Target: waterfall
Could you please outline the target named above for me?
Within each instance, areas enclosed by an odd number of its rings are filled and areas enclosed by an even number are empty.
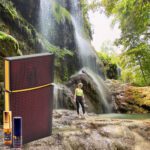
[[[99,96],[100,100],[102,104],[103,105],[102,110],[104,113],[111,113],[112,110],[112,106],[110,102],[108,102],[111,98],[107,88],[102,78],[96,73],[91,70],[92,69],[87,68],[83,68],[81,71],[85,73],[92,78],[92,79],[96,86],[96,88],[98,92],[97,92]]]
[[[78,0],[74,0],[73,3],[71,11],[71,17],[72,21],[75,31],[74,35],[75,37],[76,43],[78,50],[78,56],[80,61],[82,65],[82,67],[88,67],[93,70],[95,71],[97,70],[96,59],[96,55],[91,45],[90,41],[86,36],[83,26],[82,12],[79,6],[77,5],[79,5],[79,1]]]
[[[75,40],[77,47],[78,51],[78,55],[80,62],[82,65],[82,67],[84,67],[88,68],[88,72],[92,78],[95,83],[97,87],[100,99],[100,103],[101,102],[103,106],[102,106],[105,111],[106,112],[110,112],[111,108],[111,107],[108,102],[107,97],[107,90],[104,85],[104,81],[98,76],[99,70],[98,64],[97,63],[98,61],[96,53],[91,45],[90,40],[87,36],[84,29],[84,24],[82,16],[82,12],[80,8],[80,1],[78,0],[72,0],[71,13],[72,24],[73,24],[75,30],[74,33]],[[39,19],[40,31],[50,42],[51,40],[51,36],[53,36],[51,33],[55,32],[55,27],[53,23],[54,20],[52,18],[52,7],[54,6],[55,2],[54,0],[40,0],[40,12]],[[59,108],[59,105],[61,105],[58,100],[59,90],[57,86],[55,86],[54,89],[54,108]],[[59,2],[64,5],[64,1],[59,0],[61,1]]]
[[[82,12],[79,5],[80,4],[79,0],[73,0],[72,9],[71,8],[72,22],[74,27],[75,33],[74,31],[74,35],[76,42],[76,43],[78,50],[78,55],[83,67],[89,68],[87,69],[88,73],[92,78],[94,82],[97,86],[98,91],[100,99],[100,101],[101,101],[105,111],[107,113],[111,112],[111,105],[108,103],[107,92],[108,91],[103,80],[102,80],[100,76],[98,76],[98,69],[96,52],[93,49],[91,45],[90,41],[87,37],[84,30],[84,25],[82,15],[83,17]]]
[[[39,21],[39,29],[42,34],[47,38],[48,38],[48,34],[51,27],[51,12],[50,14],[51,5],[50,0],[40,0],[40,6]]]
[[[54,99],[53,108],[58,109],[58,86],[56,85],[54,85],[54,91],[53,89]]]
[[[63,108],[63,86],[58,84],[54,84],[54,89],[53,93],[54,95],[54,99],[53,108],[58,109]]]

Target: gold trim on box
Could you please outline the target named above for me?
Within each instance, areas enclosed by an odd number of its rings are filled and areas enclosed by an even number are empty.
[[[7,92],[5,92],[5,111],[9,111],[9,107],[10,105],[9,102],[10,104],[9,99],[9,93]]]
[[[9,71],[10,66],[10,62],[6,60],[4,61],[5,69],[5,88],[6,90],[10,90],[10,69]]]
[[[38,86],[36,87],[23,89],[10,91],[11,90],[6,90],[6,92],[13,93],[17,93],[24,92],[31,91],[43,88],[50,86],[54,85],[52,84],[54,83],[48,83],[50,84],[41,85],[43,86]]]

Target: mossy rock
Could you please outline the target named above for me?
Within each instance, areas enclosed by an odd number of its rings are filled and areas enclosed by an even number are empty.
[[[127,100],[126,100],[130,105],[132,107],[132,111],[136,113],[149,113],[150,111],[150,87],[137,87],[132,86],[128,87],[125,94],[126,94]]]
[[[22,55],[21,51],[19,49],[19,45],[17,40],[13,37],[12,36],[0,31],[0,55],[3,57],[11,56]]]
[[[1,69],[0,70],[0,82],[2,82],[4,77],[3,59],[2,58],[10,56],[13,56],[22,55],[21,51],[19,49],[19,45],[16,39],[10,35],[7,34],[3,32],[0,32],[0,57],[1,55],[0,64],[0,68],[3,68]]]
[[[68,19],[66,20],[71,21],[71,16],[68,10],[62,6],[58,3],[56,2],[51,3],[53,4],[52,7],[52,12],[54,16],[54,17],[59,25],[61,22],[64,22],[64,20]]]

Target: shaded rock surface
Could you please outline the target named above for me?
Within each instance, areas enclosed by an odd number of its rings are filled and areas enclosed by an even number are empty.
[[[73,93],[67,86],[60,84],[55,84],[54,87],[54,108],[57,109],[75,109],[75,104],[73,99],[74,99]]]

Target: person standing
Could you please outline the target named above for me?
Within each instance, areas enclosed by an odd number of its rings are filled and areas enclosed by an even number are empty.
[[[79,113],[79,108],[81,104],[83,115],[84,118],[85,116],[84,117],[85,112],[84,101],[84,97],[83,88],[82,90],[83,84],[81,83],[80,82],[75,90],[74,100],[76,103],[78,117],[81,118],[80,114]]]

